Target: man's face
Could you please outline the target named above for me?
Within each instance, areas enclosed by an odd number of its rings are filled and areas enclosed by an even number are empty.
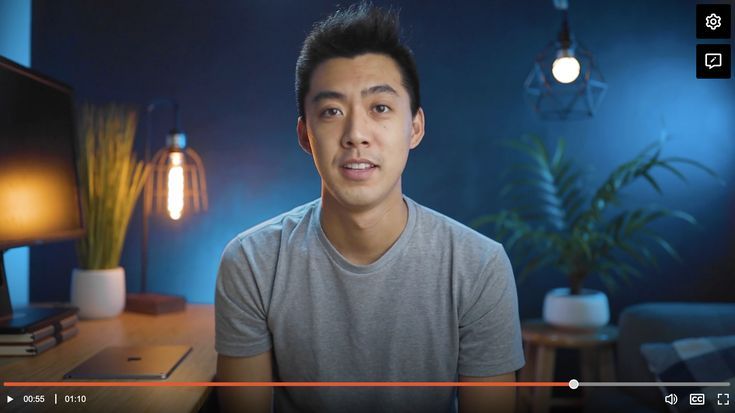
[[[318,65],[312,75],[310,89],[305,97],[304,104],[305,119],[299,118],[297,130],[301,147],[312,155],[317,169],[322,179],[324,195],[332,197],[344,207],[355,209],[369,208],[379,204],[390,196],[401,193],[401,175],[406,164],[409,150],[417,146],[424,135],[424,113],[420,108],[415,117],[411,114],[409,94],[403,85],[399,68],[392,58],[378,54],[365,54],[352,58],[332,58]]]

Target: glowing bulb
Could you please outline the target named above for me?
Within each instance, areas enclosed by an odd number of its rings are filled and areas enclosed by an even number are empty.
[[[169,155],[169,167],[167,179],[167,187],[168,191],[167,204],[167,208],[169,215],[173,220],[177,220],[181,218],[184,204],[184,173],[182,164],[183,162],[183,154],[180,152],[171,152]]]
[[[575,57],[570,55],[567,53],[562,53],[552,64],[552,75],[559,83],[567,84],[576,80],[579,76],[581,68],[579,61]]]

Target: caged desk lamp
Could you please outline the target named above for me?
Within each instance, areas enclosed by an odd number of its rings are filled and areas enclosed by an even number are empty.
[[[158,99],[147,105],[147,129],[145,151],[145,161],[151,164],[151,174],[144,190],[143,205],[141,263],[141,293],[127,295],[125,310],[150,314],[159,314],[185,310],[185,297],[147,292],[148,242],[149,232],[148,221],[151,213],[168,215],[171,220],[180,220],[185,213],[207,211],[208,205],[205,171],[201,158],[193,149],[187,147],[186,135],[180,128],[179,108],[177,103],[169,99]],[[166,146],[150,157],[151,124],[152,112],[163,105],[169,106],[173,109],[174,119],[174,126],[169,132],[166,138]]]

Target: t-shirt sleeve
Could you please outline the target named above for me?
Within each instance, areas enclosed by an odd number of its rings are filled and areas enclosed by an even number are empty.
[[[272,340],[267,324],[267,309],[263,294],[264,286],[259,282],[253,262],[247,255],[239,239],[235,239],[228,244],[223,253],[217,275],[215,294],[215,350],[222,355],[236,357],[250,357],[264,352],[272,348]]]
[[[484,377],[500,375],[518,370],[525,364],[522,345],[516,286],[511,265],[505,250],[498,244],[496,251],[477,280],[474,290],[475,297],[470,299],[468,308],[459,317],[459,356],[458,371],[459,375]]]

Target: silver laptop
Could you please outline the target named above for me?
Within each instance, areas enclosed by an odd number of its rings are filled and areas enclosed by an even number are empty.
[[[167,345],[165,346],[133,346],[107,347],[82,363],[72,370],[64,375],[64,378],[79,379],[167,379],[175,369],[191,351],[192,347],[184,345]]]

